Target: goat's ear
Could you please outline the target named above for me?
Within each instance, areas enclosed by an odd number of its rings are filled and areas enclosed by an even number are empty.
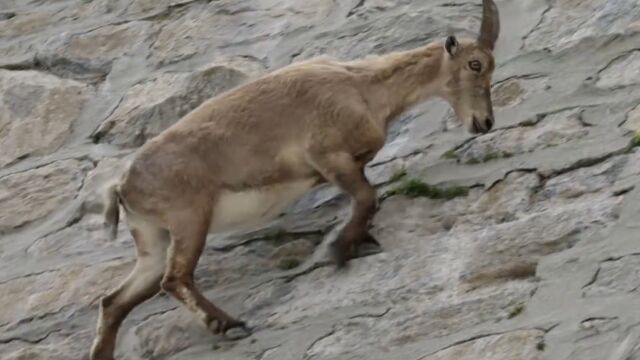
[[[448,53],[452,56],[456,55],[459,49],[459,44],[455,36],[448,36],[445,42],[445,48]]]

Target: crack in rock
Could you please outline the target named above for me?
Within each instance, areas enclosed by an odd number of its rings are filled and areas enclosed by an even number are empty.
[[[381,318],[385,316],[390,312],[392,308],[390,307],[387,308],[387,309],[380,313],[376,314],[368,314],[370,313],[354,315],[349,317],[349,319],[369,318]]]
[[[256,360],[264,360],[267,355],[271,352],[281,347],[282,345],[283,344],[278,344],[278,345],[271,347],[268,348],[262,351],[253,358]]]
[[[630,148],[628,145],[624,147],[610,152],[600,156],[591,157],[583,158],[565,167],[560,169],[556,169],[547,171],[540,174],[543,178],[547,180],[551,178],[559,176],[576,170],[582,168],[594,166],[604,162],[608,160],[613,157],[629,153]]]
[[[598,79],[600,78],[600,74],[608,69],[620,60],[625,58],[626,57],[631,55],[632,53],[640,51],[640,48],[635,48],[625,51],[618,55],[613,58],[603,67],[597,71],[597,75],[596,75]]]
[[[156,311],[148,314],[138,320],[139,323],[143,323],[154,317],[163,315],[175,310],[176,310],[180,307],[178,306],[173,306],[169,308],[168,309]]]
[[[520,49],[521,50],[525,49],[525,44],[528,39],[542,24],[548,12],[552,10],[553,6],[547,1],[547,8],[540,14],[538,22],[521,38],[522,43]]]
[[[355,14],[356,11],[363,6],[364,6],[366,0],[359,0],[357,4],[352,8],[348,12],[346,17],[348,18]]]
[[[313,355],[307,355],[310,350],[318,343],[323,340],[335,334],[337,330],[335,325],[333,326],[331,330],[324,335],[321,336],[317,338],[308,346],[305,352],[302,360],[309,360],[313,358]]]
[[[582,289],[584,289],[592,285],[596,282],[601,269],[600,264],[589,281],[584,285],[583,285]]]
[[[42,342],[48,338],[52,335],[56,333],[62,332],[62,329],[56,329],[46,333],[46,334],[40,337],[35,339],[31,339],[20,337],[13,337],[4,339],[0,338],[0,344],[7,344],[13,342],[21,342],[26,343],[32,345],[36,345]]]
[[[500,80],[493,83],[491,84],[492,88],[495,87],[512,80],[527,80],[543,78],[547,77],[550,75],[548,73],[538,72],[534,72],[536,73],[532,73],[520,75],[514,75]]]
[[[474,6],[479,7],[482,5],[476,2],[470,3],[472,2],[455,3],[457,2],[446,2],[448,3],[444,3],[437,5],[440,7],[455,7]]]
[[[431,356],[457,346],[484,338],[503,335],[516,331],[520,331],[535,330],[544,332],[546,334],[559,325],[559,323],[555,323],[550,326],[546,328],[534,327],[528,328],[524,328],[512,329],[503,331],[487,333],[480,334],[461,340],[452,343],[446,346],[439,349],[423,355],[422,355],[414,360],[423,360]]]

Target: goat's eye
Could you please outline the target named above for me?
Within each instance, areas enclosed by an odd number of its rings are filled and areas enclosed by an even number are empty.
[[[470,69],[476,72],[480,72],[482,68],[482,65],[480,61],[476,60],[473,60],[468,63]]]

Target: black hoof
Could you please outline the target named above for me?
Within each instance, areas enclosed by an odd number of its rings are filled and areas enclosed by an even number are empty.
[[[252,334],[253,330],[251,327],[247,326],[245,322],[241,321],[237,321],[237,322],[233,324],[224,331],[224,336],[228,339],[233,340],[237,340],[242,339],[248,337]]]
[[[382,252],[382,247],[378,241],[373,236],[367,232],[365,236],[358,242],[354,249],[352,244],[349,249],[339,238],[330,244],[330,254],[333,261],[334,261],[338,268],[344,268],[350,259],[369,256]]]
[[[371,234],[367,233],[365,238],[357,245],[355,257],[364,257],[381,253],[383,249],[381,245]]]
[[[338,239],[331,243],[329,248],[330,256],[338,268],[343,268],[346,266],[347,262],[351,257],[346,248],[339,239]]]

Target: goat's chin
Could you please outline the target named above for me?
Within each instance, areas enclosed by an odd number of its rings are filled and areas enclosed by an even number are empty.
[[[465,122],[464,125],[464,127],[467,132],[468,133],[472,135],[476,135],[480,133],[474,128],[475,127],[471,124],[473,123],[469,123]]]

